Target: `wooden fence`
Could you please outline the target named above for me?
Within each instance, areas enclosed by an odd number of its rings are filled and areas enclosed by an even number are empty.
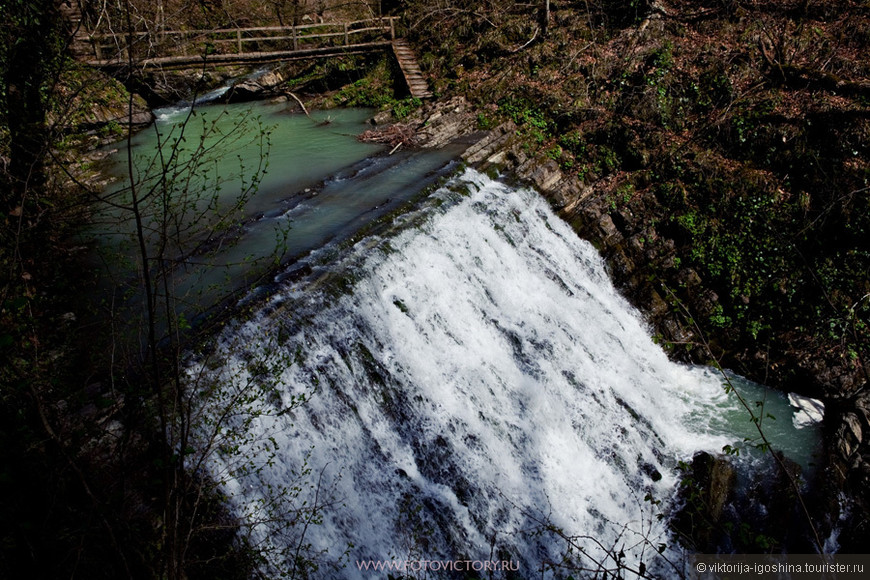
[[[395,16],[347,22],[320,23],[291,26],[257,27],[208,30],[167,30],[135,32],[129,35],[91,34],[88,39],[93,48],[94,60],[89,63],[98,66],[118,66],[126,64],[130,58],[128,47],[132,48],[133,63],[179,65],[207,61],[228,63],[237,60],[241,62],[257,59],[261,55],[298,53],[315,55],[320,53],[346,51],[388,43],[396,38]]]

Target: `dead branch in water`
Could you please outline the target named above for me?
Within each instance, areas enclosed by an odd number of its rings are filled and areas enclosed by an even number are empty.
[[[311,119],[311,117],[305,106],[301,100],[293,93],[289,91],[285,91],[286,94],[296,100],[296,101],[300,106],[303,112]]]

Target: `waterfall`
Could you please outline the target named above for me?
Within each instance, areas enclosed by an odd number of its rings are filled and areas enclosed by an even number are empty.
[[[679,473],[676,466],[698,450],[716,451],[735,440],[710,418],[738,407],[712,371],[672,363],[653,341],[641,316],[614,290],[598,252],[574,233],[535,192],[509,186],[469,169],[430,195],[422,205],[354,243],[320,250],[323,259],[307,277],[281,283],[270,299],[226,328],[215,351],[190,363],[190,377],[209,377],[211,405],[202,411],[243,435],[207,458],[211,475],[220,481],[237,512],[251,522],[250,537],[284,553],[274,563],[279,570],[300,549],[322,565],[313,577],[369,578],[386,576],[361,569],[360,561],[509,561],[520,577],[540,577],[541,568],[561,562],[582,568],[613,567],[620,551],[625,566],[666,570],[679,555],[664,519],[658,517],[674,499]],[[322,505],[321,519],[306,527],[301,502]],[[288,502],[283,513],[270,498],[283,484]],[[239,412],[221,414],[230,400]],[[570,537],[576,549],[566,556]]]

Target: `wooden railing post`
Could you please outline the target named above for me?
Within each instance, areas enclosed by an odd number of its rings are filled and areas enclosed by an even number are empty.
[[[294,51],[298,50],[298,44],[297,31],[296,26],[292,26],[292,31],[293,49]]]
[[[389,22],[390,20],[390,37],[391,41],[396,39],[395,38],[395,28],[394,24],[395,20],[393,19],[396,17],[390,17]]]
[[[242,34],[241,29],[237,29],[236,33],[237,33],[238,54],[242,54]]]
[[[348,46],[349,44],[348,29],[348,25],[345,21],[343,28],[344,28],[344,46]]]

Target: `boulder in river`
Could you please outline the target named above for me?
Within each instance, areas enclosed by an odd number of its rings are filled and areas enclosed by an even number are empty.
[[[777,451],[775,457],[768,452],[759,458],[735,457],[699,452],[684,471],[679,498],[682,504],[673,518],[673,526],[685,546],[700,553],[765,553],[775,549],[796,553],[809,553],[815,551],[815,535],[826,536],[830,530],[819,528],[828,526],[814,514],[813,526],[817,528],[814,532],[798,499],[796,483],[807,505],[814,504],[808,497],[814,493],[803,484],[800,466]]]
[[[281,73],[276,71],[269,71],[259,76],[243,78],[236,82],[232,86],[227,92],[224,98],[226,102],[231,103],[244,102],[263,99],[274,96],[281,92],[280,88],[285,79]]]

